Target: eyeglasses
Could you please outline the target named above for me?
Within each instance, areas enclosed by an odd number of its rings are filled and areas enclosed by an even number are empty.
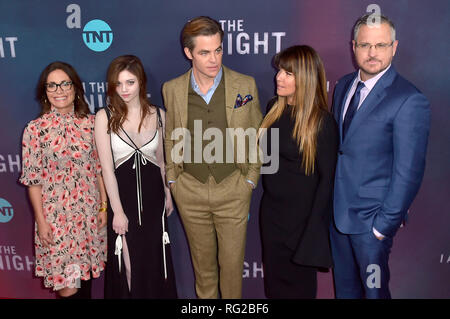
[[[378,43],[374,45],[367,43],[359,43],[355,44],[356,47],[361,50],[367,51],[374,47],[376,51],[385,51],[387,48],[392,46],[394,42],[390,42],[392,43]]]
[[[49,83],[46,83],[45,85],[47,92],[56,92],[60,86],[63,91],[67,91],[71,89],[72,87],[72,81],[63,81],[59,84],[57,84],[53,82]]]

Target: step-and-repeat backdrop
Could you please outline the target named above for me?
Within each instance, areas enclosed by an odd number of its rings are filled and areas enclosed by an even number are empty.
[[[180,31],[188,19],[201,15],[211,16],[220,22],[224,31],[224,65],[256,78],[263,112],[267,102],[274,94],[274,69],[271,64],[272,57],[282,49],[297,44],[306,44],[315,48],[324,60],[331,94],[337,79],[355,69],[351,48],[352,27],[357,18],[367,12],[381,12],[391,18],[396,25],[399,46],[394,62],[398,71],[417,86],[431,100],[432,122],[425,177],[420,191],[410,210],[410,223],[397,233],[391,255],[391,289],[393,298],[450,298],[450,216],[448,207],[450,188],[450,128],[447,122],[450,118],[448,82],[450,65],[449,57],[450,3],[446,0],[423,1],[419,0],[380,0],[376,2],[363,0],[229,0],[225,1],[213,0],[165,1],[161,0],[99,1],[75,0],[30,0],[12,1],[0,0],[0,298],[54,298],[54,293],[43,288],[42,279],[34,277],[33,213],[24,187],[18,183],[21,167],[21,139],[25,124],[39,114],[39,106],[35,99],[35,87],[41,70],[52,61],[61,60],[72,64],[81,76],[86,92],[85,98],[93,112],[105,105],[106,71],[111,59],[124,54],[134,54],[142,59],[149,79],[148,88],[153,103],[162,106],[161,87],[164,82],[185,72],[190,66],[180,46]],[[259,185],[252,198],[244,270],[243,298],[264,298],[258,215],[262,189]],[[179,217],[175,212],[169,219],[170,233],[179,297],[195,298],[193,274],[187,242]],[[331,272],[319,274],[318,298],[334,298]],[[103,278],[94,281],[94,296],[102,298]]]

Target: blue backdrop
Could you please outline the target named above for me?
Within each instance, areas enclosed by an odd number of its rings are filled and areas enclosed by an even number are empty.
[[[324,60],[331,93],[337,79],[355,69],[351,48],[352,27],[357,18],[366,12],[372,1],[358,0],[254,0],[244,1],[238,0],[218,1],[214,0],[164,1],[157,0],[103,1],[26,0],[12,1],[0,0],[0,280],[0,297],[17,298],[54,298],[54,294],[43,288],[42,280],[34,277],[33,214],[24,189],[17,181],[20,174],[21,138],[25,124],[39,114],[39,104],[33,99],[39,74],[48,63],[59,59],[72,64],[81,76],[85,86],[87,100],[93,112],[105,104],[106,70],[112,58],[125,54],[133,54],[142,58],[148,77],[148,90],[154,103],[162,106],[161,87],[164,82],[185,72],[190,66],[180,46],[180,32],[187,20],[200,15],[208,15],[220,21],[225,32],[224,45],[224,64],[231,68],[256,77],[263,113],[267,102],[274,93],[274,71],[270,60],[279,50],[295,44],[308,44],[317,50]],[[396,25],[399,46],[394,62],[398,71],[417,86],[430,99],[432,110],[432,123],[424,182],[410,212],[410,223],[395,236],[391,259],[391,289],[393,298],[450,298],[450,216],[448,212],[448,196],[450,188],[450,129],[446,122],[449,118],[448,74],[450,65],[449,56],[450,2],[446,0],[427,2],[419,0],[379,0],[377,4],[383,13],[391,18]],[[259,186],[252,199],[244,272],[243,298],[264,298],[258,216],[261,187]],[[179,297],[195,298],[193,275],[186,239],[177,213],[168,218]],[[318,298],[333,298],[331,273],[322,273],[319,277]],[[102,297],[102,278],[94,282],[95,296]]]

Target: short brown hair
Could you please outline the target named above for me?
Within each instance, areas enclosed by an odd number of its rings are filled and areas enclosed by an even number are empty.
[[[194,38],[201,35],[205,36],[209,36],[214,35],[218,33],[220,34],[221,42],[223,41],[224,32],[223,31],[220,24],[215,20],[209,17],[205,16],[200,16],[188,21],[183,28],[181,37],[183,47],[187,47],[192,52],[194,48]]]
[[[396,40],[396,30],[394,25],[392,21],[387,17],[383,15],[371,14],[365,14],[357,20],[354,27],[353,36],[353,40],[357,41],[356,40],[359,32],[360,27],[363,25],[372,25],[374,24],[373,19],[377,20],[378,18],[380,24],[385,23],[389,25],[391,32],[391,40],[394,41]]]
[[[84,91],[81,80],[74,68],[70,64],[60,61],[56,61],[49,64],[42,72],[39,79],[36,89],[36,98],[41,105],[41,111],[40,115],[42,115],[50,112],[51,106],[47,99],[46,84],[48,76],[50,73],[56,70],[61,70],[66,73],[72,82],[75,91],[74,110],[75,113],[78,118],[85,117],[90,113],[89,107],[87,103],[84,98]]]

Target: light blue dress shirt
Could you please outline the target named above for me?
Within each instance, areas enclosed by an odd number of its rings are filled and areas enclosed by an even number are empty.
[[[191,76],[191,85],[193,90],[200,96],[201,96],[208,105],[215,91],[219,85],[222,78],[223,70],[222,66],[214,79],[214,82],[212,86],[207,92],[206,94],[202,94],[198,85],[195,79],[194,73],[192,71]]]

